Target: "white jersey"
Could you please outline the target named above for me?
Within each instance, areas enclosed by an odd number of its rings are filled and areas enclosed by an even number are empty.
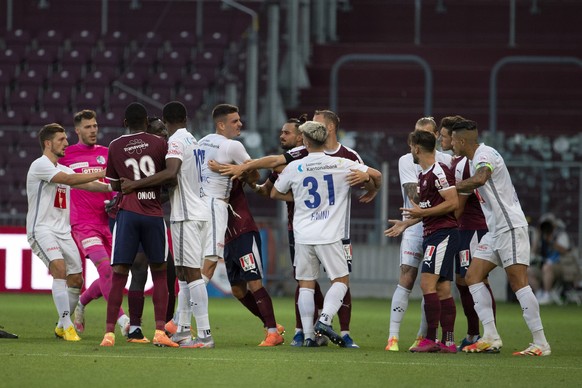
[[[222,164],[241,164],[250,159],[250,157],[243,144],[236,140],[228,139],[222,135],[214,133],[201,138],[198,144],[203,153],[202,163],[202,196],[208,196],[216,198],[225,199],[229,197],[232,186],[232,183],[229,176],[224,176],[219,173],[212,172],[208,166],[208,161],[213,160]]]
[[[484,166],[490,168],[492,172],[490,179],[482,186],[474,191],[477,196],[486,219],[487,226],[492,237],[495,237],[506,231],[520,227],[529,226],[520,204],[509,173],[503,159],[499,153],[491,147],[481,144],[475,152],[470,168],[471,177],[474,175],[476,170]]]
[[[313,152],[302,159],[294,161],[287,165],[278,178],[274,185],[279,192],[285,193],[291,190],[294,197],[294,204],[293,229],[296,243],[311,245],[327,244],[348,238],[350,217],[350,187],[347,181],[347,175],[354,169],[367,172],[368,166],[343,158],[329,156],[321,152]]]
[[[170,196],[171,210],[170,221],[181,221],[190,220],[209,221],[210,215],[206,202],[200,198],[202,177],[201,172],[202,166],[201,153],[196,140],[191,133],[186,130],[186,128],[180,128],[168,140],[168,151],[165,159],[177,158],[182,161],[180,170],[177,175],[178,185],[170,189]]]
[[[415,164],[411,153],[408,153],[400,157],[398,164],[399,176],[401,187],[401,191],[403,199],[403,208],[413,208],[412,204],[404,188],[404,184],[409,183],[413,183],[418,184],[419,175],[422,170],[419,164]],[[418,222],[418,223],[407,228],[403,233],[403,237],[412,238],[422,238],[423,234],[423,226],[422,222]],[[445,164],[450,167],[452,162],[452,156],[446,153],[437,150],[435,157],[436,162],[440,162]]]
[[[73,170],[60,164],[53,164],[47,156],[43,155],[32,163],[27,174],[27,186],[28,210],[26,222],[27,237],[33,237],[38,232],[49,232],[69,238],[71,229],[70,224],[70,186],[62,184],[51,183],[51,179],[60,172],[64,172],[68,174],[74,173]]]

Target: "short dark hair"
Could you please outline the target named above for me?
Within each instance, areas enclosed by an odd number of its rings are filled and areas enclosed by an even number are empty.
[[[76,113],[75,114],[73,118],[75,126],[77,126],[83,119],[88,120],[94,119],[97,115],[95,111],[93,110],[86,109],[80,111]]]
[[[127,106],[125,113],[125,117],[126,125],[130,128],[139,128],[147,124],[147,111],[144,105],[140,103],[134,102]]]
[[[294,124],[296,129],[298,129],[300,125],[304,124],[307,120],[307,114],[303,114],[298,118],[289,118],[286,122],[286,124]]]
[[[217,121],[217,119],[221,118],[230,114],[239,112],[239,108],[237,106],[229,104],[218,104],[220,105],[215,106],[212,112],[212,117],[214,121]]]
[[[421,147],[424,151],[430,152],[434,151],[436,146],[436,139],[433,133],[427,131],[419,130],[415,130],[409,134],[408,143],[411,145],[417,145]]]
[[[316,110],[314,114],[315,115],[323,115],[324,119],[333,123],[337,131],[338,128],[339,129],[340,120],[336,113],[330,110]]]
[[[178,101],[172,101],[168,103],[163,107],[162,116],[164,121],[171,124],[183,123],[187,121],[187,111],[185,105]]]
[[[57,123],[51,123],[44,126],[40,129],[38,133],[38,137],[40,144],[41,149],[44,153],[44,141],[53,139],[56,133],[65,132],[65,130],[63,126]]]
[[[456,116],[447,116],[441,119],[440,124],[440,129],[445,128],[450,132],[452,131],[452,128],[457,122],[466,121],[466,119],[459,115],[454,115]]]
[[[457,122],[452,126],[451,131],[451,132],[455,131],[466,130],[477,130],[477,124],[475,121],[469,120],[463,120],[458,122]]]

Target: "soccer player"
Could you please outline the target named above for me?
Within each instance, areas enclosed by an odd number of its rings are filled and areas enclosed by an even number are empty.
[[[111,186],[94,180],[105,178],[104,170],[78,174],[69,168],[58,163],[59,159],[63,157],[68,143],[64,128],[56,123],[46,125],[39,131],[38,136],[43,155],[32,163],[27,174],[27,186],[28,210],[26,224],[27,238],[32,250],[45,264],[53,278],[52,291],[53,299],[59,316],[59,320],[55,329],[55,335],[67,341],[79,341],[80,339],[71,320],[71,314],[78,302],[79,295],[83,282],[81,260],[78,249],[71,235],[70,216],[70,186],[97,192],[111,192]]]
[[[85,324],[84,313],[85,307],[89,302],[102,296],[107,300],[109,296],[112,270],[110,264],[112,237],[109,227],[109,220],[104,208],[105,201],[112,201],[113,193],[94,193],[79,189],[72,188],[70,193],[71,199],[71,207],[70,218],[72,235],[83,258],[89,258],[96,267],[99,277],[83,292],[75,309],[74,323],[77,333],[83,333]],[[60,163],[72,169],[77,173],[85,173],[105,170],[107,161],[107,147],[97,144],[98,127],[96,111],[91,110],[83,110],[76,113],[73,119],[75,127],[75,131],[78,136],[78,143],[67,147],[65,156],[60,159]],[[129,318],[120,308],[117,320],[122,335],[126,336],[129,328]]]
[[[402,226],[406,227],[422,220],[423,226],[423,244],[424,256],[422,264],[421,282],[427,326],[426,337],[409,351],[415,352],[429,352],[456,353],[457,349],[454,342],[454,323],[456,315],[454,300],[451,293],[451,285],[454,269],[454,257],[458,250],[459,238],[455,213],[458,203],[458,197],[455,187],[454,175],[447,165],[436,161],[435,153],[436,137],[428,131],[413,131],[408,140],[413,160],[422,168],[418,180],[418,204],[411,200],[411,208],[402,208],[404,220],[397,223],[387,231],[389,236],[395,237],[403,231]],[[437,330],[440,322],[442,329],[442,339],[440,343],[436,342]]]
[[[241,164],[251,159],[242,143],[233,139],[240,136],[241,129],[243,125],[240,119],[238,107],[228,104],[218,104],[211,112],[215,127],[215,133],[203,137],[199,142],[202,160],[201,172],[202,180],[202,186],[200,196],[206,201],[212,215],[210,229],[205,250],[205,260],[202,273],[207,283],[212,276],[218,260],[224,257],[225,236],[228,219],[228,201],[233,182],[227,176],[223,176],[218,172],[214,172],[208,165],[208,161],[213,160],[220,164]]]
[[[515,293],[522,309],[524,319],[533,336],[532,344],[524,350],[512,354],[517,355],[546,356],[551,354],[551,348],[546,339],[539,311],[539,304],[528,282],[527,271],[530,260],[530,245],[528,231],[528,224],[522,209],[503,158],[494,148],[478,143],[478,132],[476,122],[466,120],[452,125],[452,146],[455,154],[467,157],[471,162],[471,177],[458,183],[456,187],[459,192],[475,192],[479,200],[486,219],[488,233],[484,235],[473,256],[473,260],[466,274],[465,279],[475,303],[475,309],[483,326],[483,337],[475,343],[464,348],[462,352],[498,352],[502,346],[502,341],[496,327],[490,294],[483,283],[489,272],[497,266],[503,267],[507,275],[511,288]]]
[[[325,125],[328,135],[326,140],[324,152],[330,156],[343,157],[360,163],[364,163],[357,152],[339,143],[337,139],[337,132],[339,125],[339,118],[334,112],[327,110],[317,110],[313,117],[313,121],[319,122]],[[307,153],[304,147],[298,147],[282,155],[268,156],[237,166],[229,166],[221,172],[238,177],[242,172],[258,168],[274,168],[304,157]],[[354,348],[359,348],[350,335],[349,328],[351,317],[351,295],[349,287],[338,315],[342,335],[345,347]],[[360,197],[360,201],[368,203],[373,200],[379,188],[375,186],[374,181],[370,180],[368,174],[355,170],[348,177],[351,186],[362,186],[368,191]],[[349,237],[349,224],[344,246],[344,251],[351,272],[352,249]],[[303,343],[304,338],[301,331],[297,330],[296,337],[291,344],[297,346]],[[320,305],[322,297],[318,282],[316,284],[315,291],[316,307]],[[269,185],[262,185],[266,187],[259,186],[259,192],[265,192]],[[298,288],[295,295],[298,299]],[[351,205],[351,195],[348,201]],[[293,241],[291,234],[289,242]]]
[[[455,281],[467,321],[467,333],[458,348],[459,352],[466,346],[476,342],[480,338],[479,331],[479,319],[474,307],[474,303],[464,277],[473,258],[471,252],[475,250],[482,237],[487,233],[487,225],[477,197],[474,193],[459,193],[459,205],[455,215],[459,224],[459,234],[460,238],[459,251],[455,258]],[[449,116],[442,119],[440,125],[440,132],[441,150],[446,151],[452,151],[451,127],[456,123],[465,120],[462,116]],[[470,163],[466,157],[454,156],[452,162],[451,169],[455,171],[455,181],[459,182],[470,177]],[[495,316],[495,302],[489,282],[485,279],[484,283],[491,295],[493,311]]]
[[[239,180],[234,180],[229,200],[231,211],[229,211],[227,232],[225,238],[225,246],[224,257],[228,278],[231,285],[232,294],[252,313],[261,319],[266,330],[266,338],[257,346],[264,347],[273,347],[283,343],[284,327],[277,324],[271,297],[262,283],[263,276],[263,262],[261,252],[261,239],[258,228],[251,214],[243,188],[243,182]],[[256,176],[247,178],[252,181]]]
[[[170,136],[168,140],[168,152],[166,156],[166,168],[158,173],[136,181],[123,181],[122,186],[124,196],[138,189],[173,182],[177,182],[170,192],[171,212],[170,217],[173,247],[176,263],[176,271],[180,288],[178,296],[178,315],[177,330],[170,339],[185,348],[213,348],[215,344],[211,334],[208,312],[208,295],[205,282],[201,275],[204,247],[203,241],[208,232],[210,213],[205,201],[200,198],[201,178],[201,167],[200,152],[197,141],[186,128],[187,120],[187,111],[184,105],[176,100],[164,105],[162,117]],[[190,331],[192,314],[194,315],[198,336],[193,339]]]
[[[423,224],[419,222],[404,230],[400,247],[400,272],[399,281],[391,300],[391,306],[389,336],[385,351],[399,351],[399,338],[400,326],[408,307],[410,295],[418,274],[418,270],[423,254]],[[411,152],[400,157],[398,164],[399,175],[404,208],[412,208],[412,202],[418,203],[418,176],[421,171],[419,165],[415,164]],[[436,138],[438,134],[437,124],[432,117],[422,117],[415,123],[415,131],[426,131],[432,133]],[[417,336],[409,350],[417,346],[426,337],[427,324],[423,305],[421,309],[421,320]],[[435,156],[436,160],[450,166],[452,157],[447,154],[435,149]]]
[[[349,271],[342,240],[348,237],[350,194],[350,186],[348,175],[354,170],[358,170],[367,175],[378,188],[381,181],[381,173],[360,163],[343,158],[336,158],[326,155],[324,151],[328,132],[324,124],[313,121],[308,121],[300,126],[303,136],[304,144],[310,154],[304,158],[291,162],[279,176],[271,193],[272,198],[295,202],[293,225],[295,237],[295,250],[296,278],[300,284],[299,306],[305,339],[305,346],[316,346],[315,333],[325,335],[334,343],[345,347],[345,339],[331,328],[331,321],[338,311],[347,292],[349,281]],[[331,287],[325,296],[323,310],[315,326],[313,325],[315,280],[319,278],[319,265],[321,261],[332,283]]]
[[[294,160],[302,158],[307,155],[307,151],[303,145],[303,139],[298,127],[306,121],[308,115],[304,114],[299,118],[292,118],[288,119],[281,129],[280,140],[281,148],[287,151],[283,154],[274,156],[266,156],[241,165],[221,165],[219,171],[224,174],[232,174],[239,178],[245,171],[249,171],[261,168],[270,168],[282,170],[283,166]],[[297,284],[295,295],[295,316],[296,320],[294,337],[290,344],[292,346],[302,347],[304,342],[304,335],[298,306],[299,286]],[[288,218],[288,238],[291,261],[294,271],[295,269],[294,259],[295,253],[294,244],[293,221],[294,202],[286,202]],[[263,184],[257,184],[254,182],[249,182],[249,186],[260,195],[269,196],[273,186],[279,174],[274,170]],[[323,307],[323,295],[319,284],[316,280],[315,287],[315,312],[320,311]],[[318,336],[318,340],[322,340],[327,337]]]
[[[110,295],[107,306],[106,332],[100,346],[115,346],[115,336],[113,330],[115,323],[115,315],[122,302],[124,288],[140,243],[148,259],[153,282],[153,299],[156,328],[153,341],[154,345],[176,347],[180,346],[168,338],[164,331],[165,319],[168,300],[168,292],[166,270],[166,260],[168,247],[165,224],[161,204],[161,186],[156,186],[138,190],[122,197],[113,234],[113,253],[112,258],[113,274]],[[121,136],[111,142],[108,155],[107,177],[116,191],[120,191],[122,180],[138,180],[154,174],[165,168],[165,158],[168,148],[165,140],[157,136],[145,132],[147,125],[147,112],[144,106],[138,103],[131,103],[125,110],[124,124],[129,130],[129,134]]]

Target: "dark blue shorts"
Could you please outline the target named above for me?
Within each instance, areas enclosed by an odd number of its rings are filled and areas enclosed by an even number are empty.
[[[488,229],[484,229],[480,230],[459,230],[459,234],[460,238],[459,243],[459,251],[455,258],[455,271],[459,276],[464,278],[466,274],[468,268],[472,260],[471,250],[475,248],[478,242],[480,242],[482,237],[487,233]]]
[[[169,248],[166,230],[166,225],[163,217],[147,216],[124,210],[120,210],[117,215],[116,221],[113,233],[113,245],[112,264],[132,264],[141,244],[146,255],[149,263],[164,263],[167,257]]]
[[[443,229],[436,231],[423,239],[423,245],[424,257],[422,263],[422,273],[430,273],[440,275],[440,279],[452,281],[453,279],[455,257],[458,252],[459,242],[459,233],[457,228],[452,228],[448,229]]]
[[[243,282],[247,282],[255,280],[259,280],[263,278],[263,265],[261,255],[261,239],[259,233],[254,231],[245,233],[226,244],[224,252],[224,259],[228,277],[230,284],[233,285]]]

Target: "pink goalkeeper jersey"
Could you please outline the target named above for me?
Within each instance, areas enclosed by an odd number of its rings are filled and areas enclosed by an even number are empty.
[[[71,202],[70,221],[72,226],[79,224],[108,224],[108,217],[104,207],[104,201],[113,199],[113,193],[103,193],[91,192],[79,189],[71,188]],[[66,147],[65,152],[65,156],[59,159],[59,163],[72,169],[76,173],[90,173],[105,170],[107,165],[107,155],[108,151],[107,147],[99,145],[89,146],[78,142],[77,144]]]

